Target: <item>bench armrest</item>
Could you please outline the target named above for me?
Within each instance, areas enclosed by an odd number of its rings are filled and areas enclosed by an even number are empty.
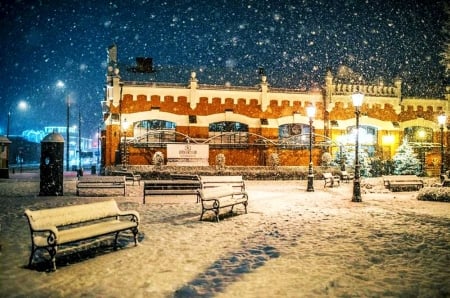
[[[136,222],[139,223],[140,221],[139,213],[137,211],[133,210],[130,210],[126,211],[119,211],[118,215],[121,216],[131,216],[131,220]]]
[[[232,198],[235,199],[236,197],[248,199],[248,195],[247,192],[243,191],[238,191],[240,192],[235,192],[232,194]]]
[[[34,229],[30,227],[31,229],[31,237],[34,244],[34,245],[42,247],[43,246],[52,245],[56,245],[58,241],[58,230],[56,227],[52,226],[48,227],[39,229]]]

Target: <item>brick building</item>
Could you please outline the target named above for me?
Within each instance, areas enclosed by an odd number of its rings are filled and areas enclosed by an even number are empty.
[[[167,157],[167,144],[199,144],[208,145],[208,163],[214,166],[216,156],[220,153],[225,156],[227,165],[264,166],[272,153],[277,153],[281,165],[288,166],[309,165],[309,138],[311,126],[313,163],[320,166],[325,153],[331,154],[331,158],[352,164],[345,156],[354,156],[355,140],[355,108],[352,102],[352,94],[359,92],[365,94],[361,109],[359,142],[365,157],[390,160],[405,137],[423,160],[429,175],[438,174],[441,163],[441,131],[436,117],[442,113],[449,114],[450,86],[444,98],[406,98],[402,96],[401,79],[395,79],[392,85],[354,83],[335,77],[329,70],[325,75],[325,85],[306,90],[292,88],[286,89],[273,87],[262,69],[249,75],[231,71],[227,72],[202,70],[192,71],[184,69],[166,68],[154,69],[151,58],[137,58],[135,66],[121,65],[117,58],[117,47],[111,46],[108,50],[108,63],[105,98],[102,104],[104,116],[104,129],[102,133],[102,165],[107,166],[125,163],[132,165],[150,165],[155,152],[161,152]],[[448,127],[444,127],[443,136],[444,153],[448,156]],[[306,108],[312,105],[317,109],[311,124],[306,112]]]

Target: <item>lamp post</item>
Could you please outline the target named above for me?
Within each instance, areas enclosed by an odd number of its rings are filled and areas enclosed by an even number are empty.
[[[11,109],[12,106],[11,105],[8,111],[7,120],[7,132],[6,137],[9,138],[10,132],[11,122],[11,118],[12,114]],[[28,105],[26,101],[22,100],[17,104],[17,107],[15,108],[18,108],[23,111],[27,109],[28,107]]]
[[[125,118],[122,124],[123,131],[124,135],[124,151],[122,155],[122,164],[123,168],[127,169],[127,130],[129,125],[126,118]]]
[[[100,126],[98,126],[97,131],[97,165],[99,168],[100,164]]]
[[[12,112],[8,111],[7,126],[7,138],[9,138],[10,127],[11,113]]]
[[[70,126],[69,128],[70,122],[70,103],[69,96],[67,96],[66,107],[66,148],[66,171],[69,171],[69,152],[70,134],[69,135]]]
[[[445,164],[444,149],[443,136],[444,126],[446,122],[446,115],[442,113],[438,117],[438,121],[440,128],[440,145],[441,161],[441,165],[440,170],[441,180],[445,172]]]
[[[78,121],[79,119],[78,128],[78,140],[79,162],[79,175],[82,176],[83,176],[82,160],[82,156],[81,139],[81,113],[79,110]]]
[[[314,106],[309,106],[305,109],[307,110],[307,115],[309,119],[309,158],[308,177],[307,188],[307,192],[314,192],[313,180],[314,180],[313,168],[312,155],[312,130],[313,118],[315,115],[316,110]]]
[[[66,171],[69,171],[69,152],[70,134],[69,132],[70,128],[70,100],[69,95],[67,95],[66,102]],[[55,86],[59,89],[63,89],[65,88],[65,84],[62,80],[58,80]]]
[[[360,108],[362,104],[364,97],[362,93],[357,92],[357,93],[352,94],[352,98],[353,104],[355,108],[356,121],[356,125],[355,148],[355,170],[353,187],[353,191],[352,202],[361,202],[362,200],[361,196],[360,173],[359,150],[359,126]]]

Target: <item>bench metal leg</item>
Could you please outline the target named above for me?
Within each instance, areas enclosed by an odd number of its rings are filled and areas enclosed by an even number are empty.
[[[32,263],[33,259],[33,257],[37,249],[36,248],[34,245],[32,245],[31,252],[29,259],[28,268],[31,268]]]
[[[116,250],[117,250],[117,243],[118,237],[120,232],[116,232],[115,235],[114,244],[113,249]]]
[[[135,246],[139,245],[138,244],[138,230],[137,228],[133,228],[132,231],[134,235],[134,238]]]

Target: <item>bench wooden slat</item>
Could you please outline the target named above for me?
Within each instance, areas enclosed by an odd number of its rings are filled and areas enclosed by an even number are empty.
[[[33,211],[28,209],[25,210],[24,214],[27,218],[31,234],[32,246],[28,266],[31,267],[35,253],[38,249],[45,249],[50,255],[50,260],[55,271],[56,269],[56,264],[55,260],[59,245],[66,244],[110,234],[115,233],[114,247],[117,247],[117,236],[120,231],[131,230],[134,236],[135,245],[137,245],[137,238],[139,223],[139,214],[135,211],[121,211],[114,200],[108,201],[46,209]]]
[[[200,181],[194,180],[152,180],[144,182],[143,193],[143,204],[147,203],[146,202],[146,196],[151,195],[158,195],[169,194],[180,195],[184,194],[189,195],[197,194],[197,190],[201,188],[201,184]]]
[[[241,191],[245,191],[245,181],[244,181],[242,176],[200,176],[200,180],[202,184],[202,188],[218,187],[219,186],[226,185],[230,185],[237,188],[240,188]]]
[[[125,176],[80,176],[77,182],[76,187],[76,194],[78,195],[80,194],[79,189],[98,189],[100,188],[104,189],[109,188],[113,189],[118,188],[123,188],[123,194],[126,195],[126,180]]]

